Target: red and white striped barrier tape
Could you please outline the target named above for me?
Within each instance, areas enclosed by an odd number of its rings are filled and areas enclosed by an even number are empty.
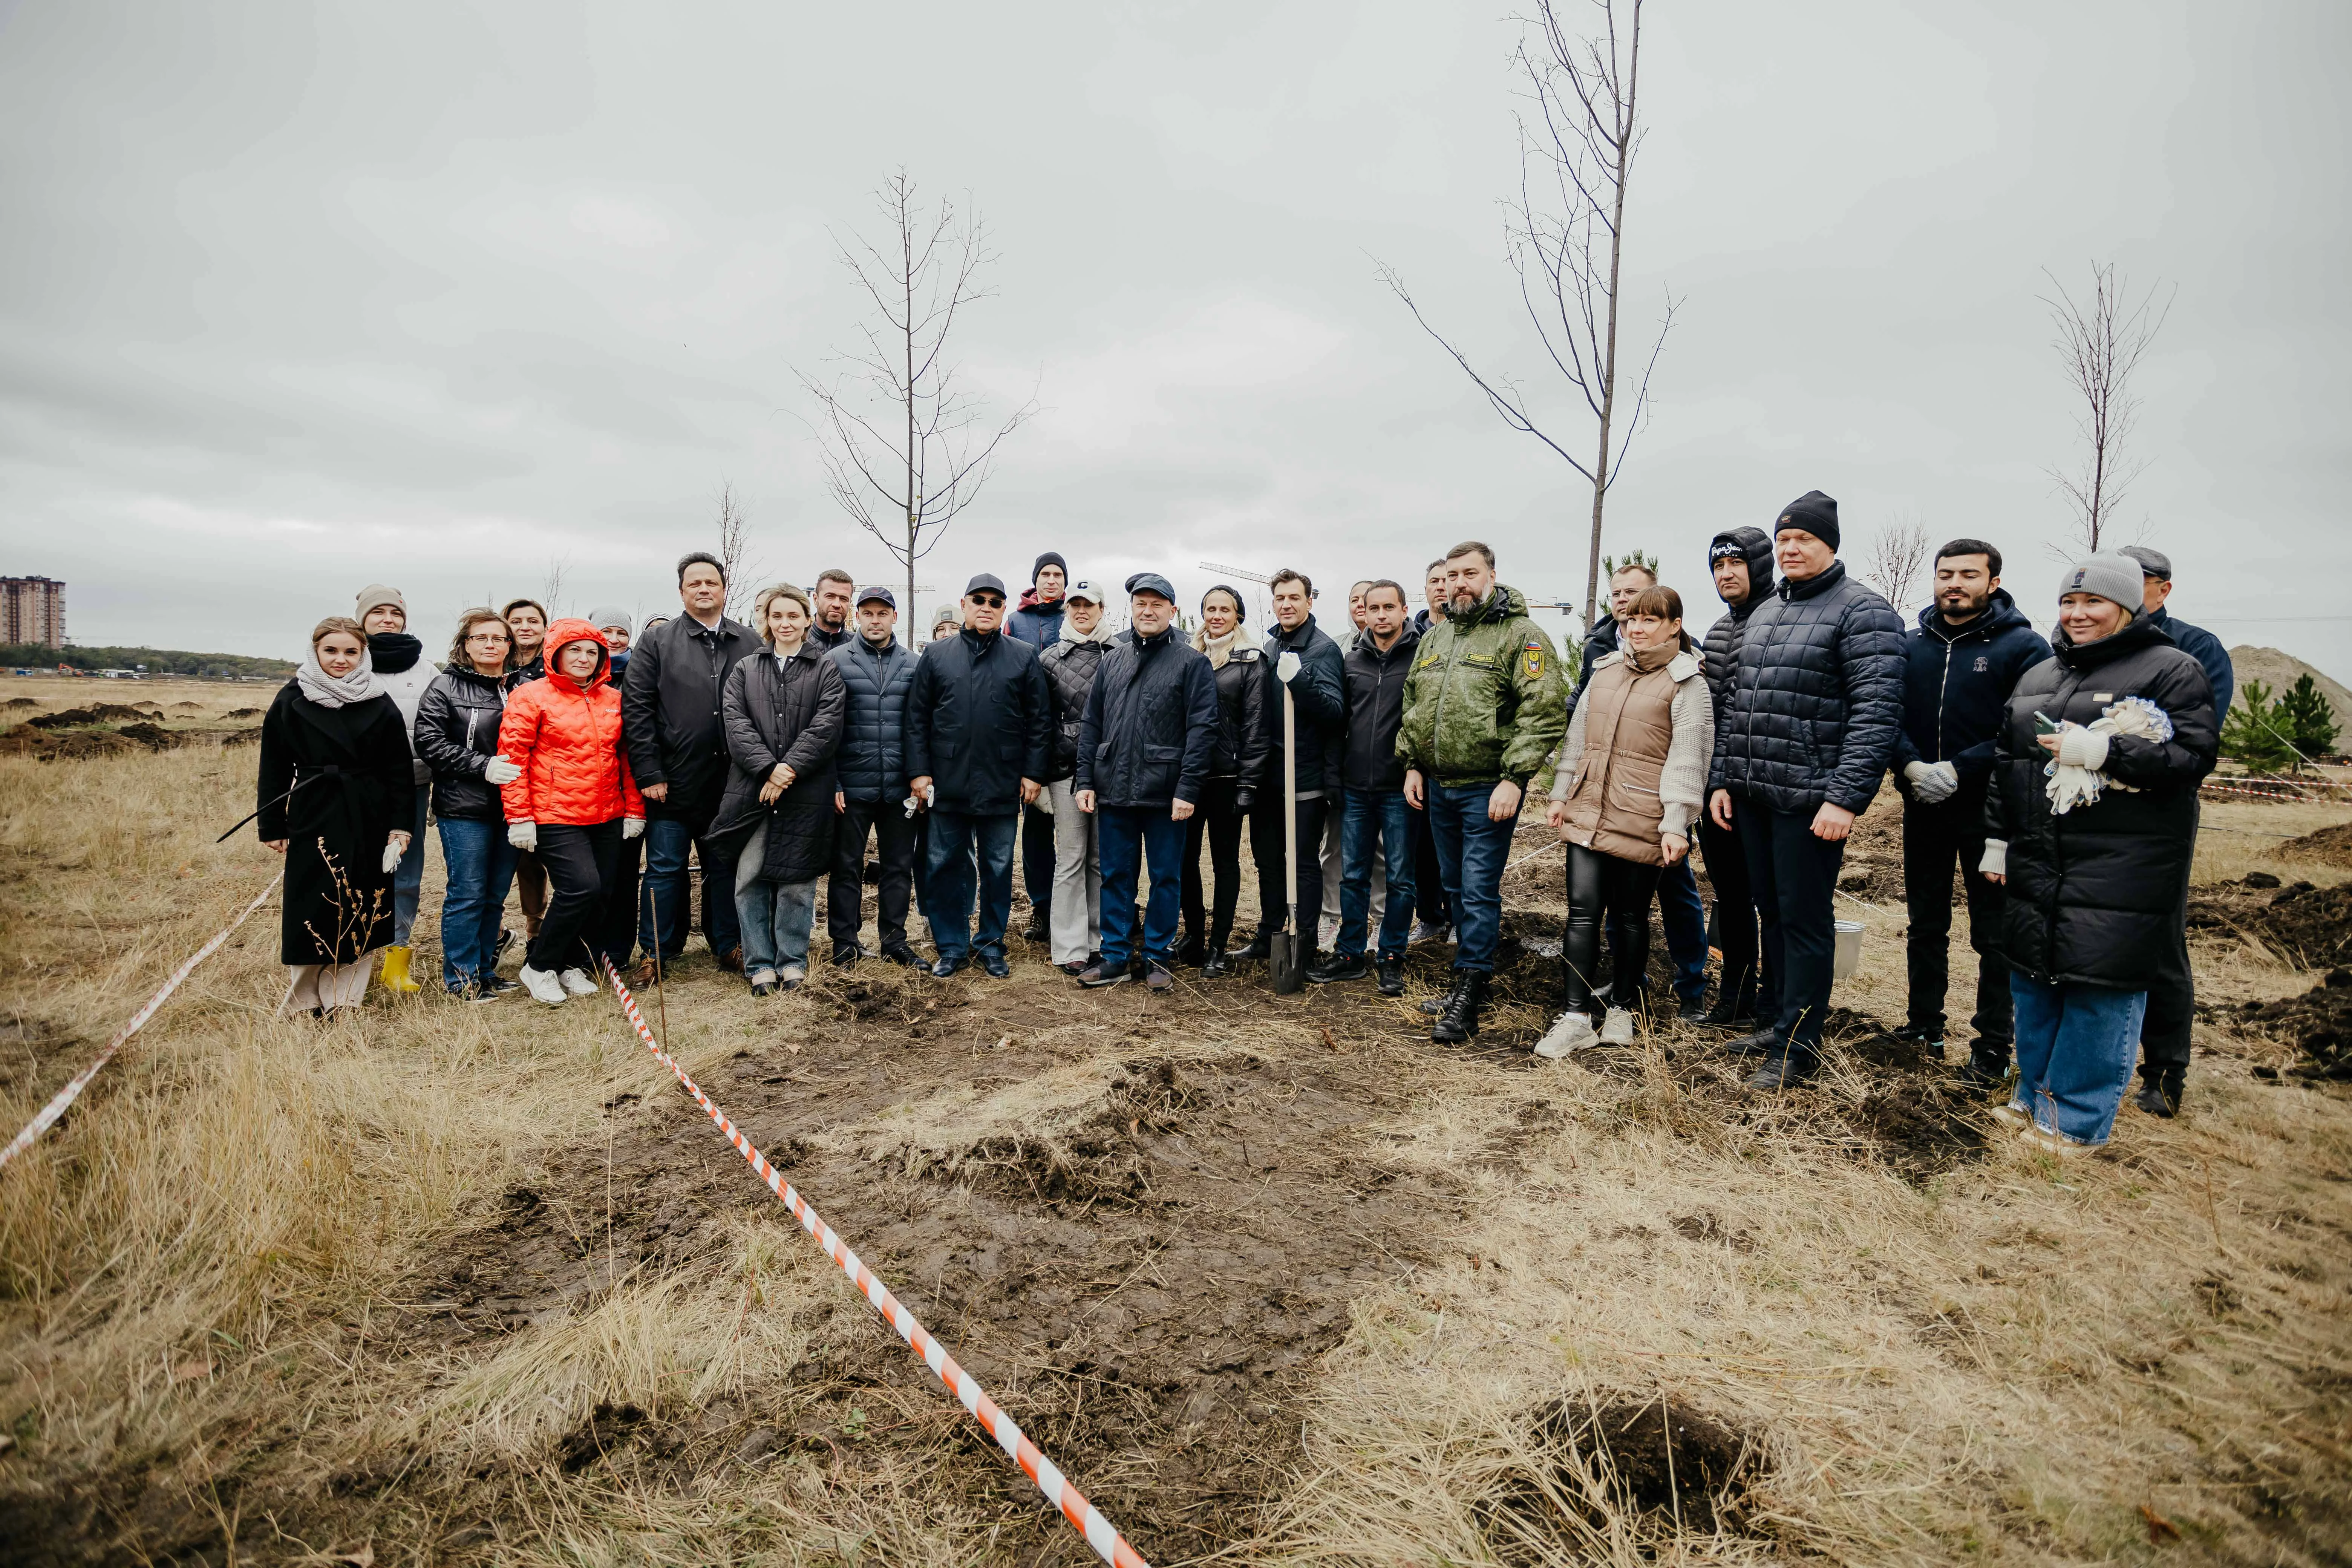
[[[65,1086],[0,1152],[1,1169],[56,1123],[118,1050],[150,1020],[195,967],[218,949],[234,931],[275,891],[282,879],[282,871],[233,920],[181,964],[120,1031],[94,1060]]]
[[[1121,1535],[921,1325],[911,1311],[880,1281],[658,1043],[609,957],[603,963],[616,995],[643,1044],[671,1071],[746,1161],[882,1316],[1085,1539],[1102,1560],[1117,1568],[1150,1568]]]

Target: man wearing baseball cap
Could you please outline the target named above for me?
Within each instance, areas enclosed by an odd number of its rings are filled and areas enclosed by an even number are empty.
[[[2169,929],[2170,941],[2151,973],[2141,1037],[2140,1089],[2133,1103],[2146,1112],[2168,1119],[2177,1113],[2185,1087],[2194,1003],[2193,982],[2186,945],[2186,889],[2183,886],[2181,919]],[[2217,722],[2227,714],[2234,694],[2234,671],[2222,641],[2210,631],[2170,616],[2167,603],[2173,586],[2173,568],[2167,554],[2146,546],[2132,545],[2116,552],[2137,563],[2142,574],[2142,607],[2149,620],[2163,630],[2176,647],[2196,658],[2206,674],[2211,689]],[[2198,812],[2192,795],[2191,816]]]
[[[880,868],[877,928],[882,956],[893,963],[912,964],[919,962],[907,937],[907,921],[915,872],[916,823],[903,805],[908,794],[905,743],[907,706],[916,669],[916,656],[895,639],[898,611],[892,590],[877,585],[857,590],[854,614],[855,635],[828,653],[843,680],[846,695],[844,732],[836,761],[835,855],[827,895],[827,923],[834,963],[848,967],[862,957],[863,877],[867,838],[875,839]]]
[[[1101,860],[1101,961],[1079,975],[1081,984],[1098,988],[1141,978],[1153,992],[1169,989],[1181,899],[1185,826],[1203,795],[1220,719],[1214,679],[1206,657],[1171,637],[1175,592],[1166,577],[1147,571],[1129,578],[1131,638],[1107,651],[1090,686],[1076,748],[1075,805],[1097,818]],[[1141,863],[1149,857],[1150,884],[1142,931],[1136,931],[1136,884]]]
[[[962,598],[963,626],[956,635],[936,639],[923,649],[909,689],[906,724],[906,762],[911,792],[930,812],[926,869],[927,910],[938,954],[930,973],[942,979],[953,974],[975,955],[989,974],[1002,979],[1011,973],[1003,944],[1011,913],[1013,853],[1021,809],[1035,800],[1050,770],[1053,699],[1034,647],[1001,633],[1008,595],[1001,579],[985,572],[971,578]]]

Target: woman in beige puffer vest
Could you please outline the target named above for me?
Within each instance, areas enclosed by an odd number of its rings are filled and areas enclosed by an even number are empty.
[[[1652,587],[1637,597],[1620,619],[1621,648],[1599,659],[1559,751],[1548,817],[1567,842],[1569,915],[1563,942],[1568,1007],[1536,1049],[1553,1058],[1589,1045],[1632,1043],[1641,981],[1647,962],[1650,908],[1663,870],[1687,856],[1692,827],[1702,810],[1714,738],[1713,704],[1698,653],[1682,628],[1683,603],[1672,588]],[[1629,940],[1617,952],[1604,1023],[1594,1030],[1591,977],[1597,971],[1603,918],[1613,920]]]

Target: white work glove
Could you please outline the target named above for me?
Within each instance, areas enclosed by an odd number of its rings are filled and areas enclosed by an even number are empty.
[[[408,847],[410,837],[404,834],[395,833],[389,836],[382,865],[382,871],[387,875],[394,873]]]
[[[484,765],[484,776],[487,783],[494,786],[502,786],[520,777],[522,771],[520,765],[508,759],[502,752],[490,758]]]
[[[1979,868],[1979,874],[1989,877],[2006,877],[2007,841],[1988,838],[1986,842],[1984,853]]]
[[[1952,797],[1958,791],[1958,776],[1956,765],[1948,761],[1931,763],[1916,761],[1905,765],[1903,772],[1916,796],[1924,804],[1938,804]]]
[[[1285,685],[1289,684],[1300,671],[1301,661],[1297,652],[1286,651],[1280,654],[1276,663],[1275,671],[1277,679]]]
[[[1034,804],[1037,810],[1050,817],[1054,816],[1054,801],[1049,786],[1040,790]]]
[[[623,822],[623,837],[625,841],[635,839],[645,832],[646,821],[641,817],[624,817]]]
[[[535,852],[537,845],[536,823],[531,821],[520,821],[509,824],[508,830],[508,840],[511,846],[523,852]]]
[[[2057,759],[2060,765],[2080,767],[2095,773],[2102,769],[2107,756],[2110,737],[2106,732],[2069,724],[2061,733]]]

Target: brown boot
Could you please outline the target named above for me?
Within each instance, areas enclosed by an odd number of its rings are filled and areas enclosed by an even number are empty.
[[[740,973],[742,966],[742,951],[740,945],[731,948],[718,959],[719,965],[722,970],[732,973]]]

